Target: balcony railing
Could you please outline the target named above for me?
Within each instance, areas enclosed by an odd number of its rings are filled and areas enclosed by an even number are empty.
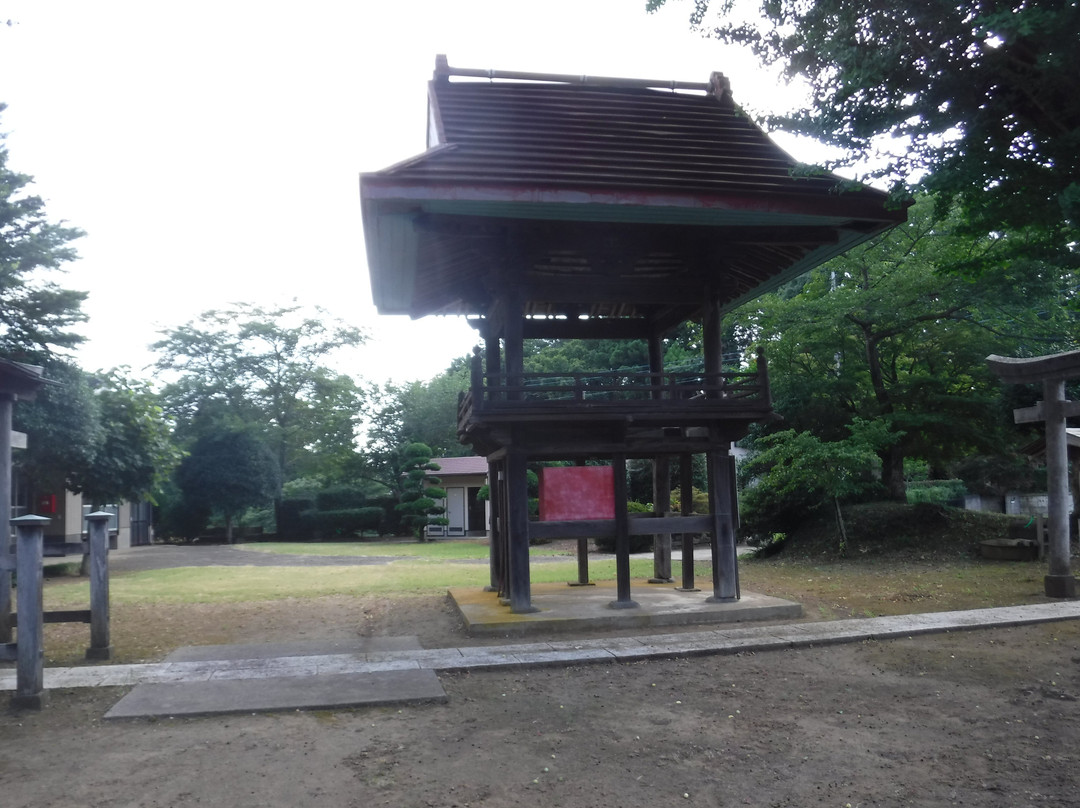
[[[765,357],[759,352],[756,371],[726,371],[718,373],[686,372],[655,373],[618,371],[577,373],[483,373],[480,355],[473,357],[471,389],[462,396],[459,409],[459,424],[464,427],[472,419],[487,413],[501,415],[538,412],[567,414],[604,411],[636,413],[706,410],[721,412],[728,411],[771,412],[771,402]]]

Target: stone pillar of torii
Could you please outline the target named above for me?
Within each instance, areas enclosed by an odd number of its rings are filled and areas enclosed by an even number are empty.
[[[1046,436],[1046,457],[1048,481],[1048,573],[1043,580],[1047,597],[1077,598],[1077,581],[1070,569],[1069,489],[1066,422],[1067,417],[1080,416],[1080,403],[1065,398],[1065,381],[1080,377],[1080,350],[1058,354],[1021,359],[990,355],[986,360],[991,370],[1006,383],[1017,384],[1043,383],[1044,398],[1033,407],[1013,410],[1015,423],[1045,422]]]

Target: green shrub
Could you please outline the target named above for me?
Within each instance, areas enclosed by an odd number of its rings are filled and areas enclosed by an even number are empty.
[[[968,493],[965,484],[962,480],[954,479],[952,480],[928,480],[908,482],[906,488],[906,497],[909,504],[925,503],[936,504],[948,504],[961,499]]]
[[[314,509],[314,499],[310,497],[296,497],[294,498],[286,498],[281,501],[278,512],[277,534],[279,538],[289,540],[309,540],[314,538],[314,532],[313,523],[301,517],[303,513]]]
[[[342,539],[353,538],[367,531],[381,532],[385,512],[379,507],[356,508],[329,510],[308,509],[300,514],[301,521],[307,522],[316,538],[325,539]]]
[[[315,504],[317,509],[321,511],[333,511],[347,509],[363,508],[367,504],[365,493],[359,488],[354,486],[340,485],[325,488],[317,492],[315,496]]]
[[[629,536],[630,553],[646,552],[652,549],[653,541],[653,535],[633,535]],[[616,541],[614,536],[596,537],[594,542],[598,551],[606,553],[614,553]],[[646,513],[652,513],[652,507],[636,501],[629,501],[626,506],[629,514]]]

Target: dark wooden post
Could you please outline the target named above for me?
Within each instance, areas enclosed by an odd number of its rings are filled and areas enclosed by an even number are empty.
[[[524,367],[523,345],[524,335],[524,325],[521,305],[512,306],[508,304],[505,308],[506,315],[504,333],[505,373],[508,387],[515,388],[521,386]],[[516,400],[522,398],[518,392],[509,392],[507,398],[511,400]]]
[[[13,547],[10,528],[12,496],[12,474],[11,470],[12,454],[12,416],[15,397],[12,393],[0,393],[0,643],[7,643],[11,641],[10,617],[11,613],[12,571],[7,562],[11,562]]]
[[[711,293],[706,304],[703,320],[702,339],[703,358],[707,389],[706,398],[718,398],[720,394],[719,387],[722,383],[722,318],[720,314],[720,305],[718,296]]]
[[[661,455],[653,458],[653,500],[655,514],[661,518],[667,516],[671,506],[670,485],[671,470],[669,456]],[[654,535],[653,555],[654,571],[649,583],[672,583],[672,537],[670,533]]]
[[[734,508],[732,498],[732,465],[727,447],[714,445],[707,454],[709,486],[710,513],[712,520],[711,542],[712,560],[713,594],[707,602],[731,602],[739,599],[737,561],[734,532]]]
[[[694,534],[683,532],[682,537],[682,587],[677,587],[679,591],[693,592],[700,591],[695,584],[694,559]],[[680,484],[681,516],[686,517],[692,515],[693,501],[692,474],[692,455],[683,454],[680,459]]]
[[[488,482],[489,492],[488,499],[490,507],[489,560],[489,586],[485,587],[485,591],[494,592],[500,592],[503,588],[504,529],[501,521],[503,513],[501,470],[500,464],[489,460],[488,465]]]
[[[13,708],[40,710],[48,700],[43,685],[43,548],[44,527],[50,520],[44,516],[28,515],[10,521],[16,528],[17,558],[17,633],[16,692],[10,701]]]
[[[485,349],[485,358],[487,379],[489,384],[495,384],[495,379],[502,373],[501,350],[499,337],[487,330],[484,335]],[[498,398],[498,394],[491,394],[492,399]],[[474,398],[476,394],[474,391]]]
[[[111,514],[99,511],[87,515],[90,570],[90,608],[91,614],[90,645],[86,651],[86,659],[91,660],[107,660],[111,658],[113,649],[110,640],[110,614],[108,558],[108,524]]]
[[[590,579],[588,553],[588,537],[577,537],[577,580],[567,583],[571,586],[594,586]],[[585,460],[580,458],[574,462],[578,467],[586,465]]]
[[[630,558],[629,523],[627,506],[626,459],[624,454],[618,453],[613,459],[615,521],[615,534],[617,586],[617,600],[608,603],[611,608],[634,608],[639,605],[631,599],[630,572]]]
[[[528,613],[538,611],[531,603],[531,593],[529,555],[527,460],[525,453],[512,447],[507,450],[506,467],[506,483],[508,491],[508,512],[507,516],[509,547],[509,596],[511,613]]]

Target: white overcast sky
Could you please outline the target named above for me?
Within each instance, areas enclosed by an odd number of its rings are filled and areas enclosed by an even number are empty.
[[[154,358],[147,348],[161,329],[181,325],[205,310],[236,302],[318,305],[372,335],[367,345],[334,364],[358,377],[373,381],[429,379],[474,345],[474,335],[463,319],[380,317],[371,302],[360,215],[358,174],[386,167],[425,150],[426,88],[438,53],[446,53],[451,66],[705,82],[714,69],[730,77],[736,102],[753,109],[789,107],[794,93],[765,74],[749,57],[689,31],[689,0],[673,0],[657,15],[644,12],[645,0],[405,0],[307,0],[300,2],[237,0],[96,0],[0,0],[0,100],[9,106],[0,118],[12,169],[34,176],[51,218],[64,220],[88,232],[77,244],[81,257],[56,279],[64,286],[89,291],[87,338],[76,359],[87,371],[127,364],[139,372]],[[811,160],[788,141],[781,141],[801,159]]]

